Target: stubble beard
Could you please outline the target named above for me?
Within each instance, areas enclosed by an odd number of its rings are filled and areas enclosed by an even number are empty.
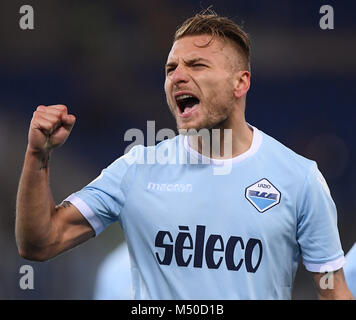
[[[186,123],[178,119],[178,115],[167,101],[170,110],[172,114],[176,121],[177,130],[180,134],[187,135],[191,135],[203,129],[207,129],[210,131],[213,129],[217,128],[221,129],[225,128],[227,120],[229,119],[232,113],[233,107],[233,100],[232,98],[223,103],[215,103],[213,102],[208,104],[200,105],[201,110],[197,111],[200,113],[198,121],[189,121]]]

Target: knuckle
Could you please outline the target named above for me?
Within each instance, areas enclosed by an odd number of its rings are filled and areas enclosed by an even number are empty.
[[[53,116],[54,116],[58,119],[57,120],[61,117],[62,113],[61,111],[54,109],[53,110],[53,114],[52,112]]]
[[[46,107],[42,105],[39,106],[35,109],[38,111],[44,111]]]
[[[33,116],[36,118],[38,118],[42,116],[40,115],[44,113],[40,110],[37,110],[33,112]]]
[[[33,118],[35,119],[39,118],[40,114],[39,111],[41,110],[37,110],[33,112]]]

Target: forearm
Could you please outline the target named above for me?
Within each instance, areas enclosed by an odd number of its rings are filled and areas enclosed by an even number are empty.
[[[25,157],[24,165],[22,175],[19,184],[16,207],[16,241],[21,255],[26,256],[34,254],[47,246],[54,239],[51,239],[51,218],[55,210],[55,206],[49,185],[49,177],[48,156],[39,155],[27,150]]]
[[[339,292],[332,292],[332,290],[329,292],[318,293],[318,299],[321,300],[354,300],[354,298],[351,292],[347,289],[343,290],[345,291]]]
[[[313,273],[313,276],[317,291],[319,300],[353,300],[354,298],[352,294],[347,286],[342,267],[340,269],[332,272],[324,273]]]

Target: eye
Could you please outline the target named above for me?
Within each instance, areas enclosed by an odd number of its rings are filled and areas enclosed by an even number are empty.
[[[193,67],[206,67],[206,65],[199,63],[195,63],[197,64],[193,64]]]
[[[167,75],[174,71],[175,69],[175,67],[167,67],[166,69],[166,73]]]

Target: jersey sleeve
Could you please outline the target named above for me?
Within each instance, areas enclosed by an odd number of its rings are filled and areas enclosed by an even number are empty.
[[[130,187],[134,180],[135,166],[139,150],[139,146],[135,146],[126,154],[118,159],[109,166],[103,170],[99,176],[81,190],[72,194],[64,200],[72,203],[88,221],[94,229],[96,236],[112,223],[118,220],[118,218],[125,204]]]
[[[329,272],[337,270],[341,268],[345,262],[344,253],[341,246],[337,223],[337,212],[336,207],[330,193],[330,191],[324,178],[318,169],[314,161],[305,180],[303,188],[299,196],[299,201],[297,209],[298,213],[297,235],[297,239],[300,246],[303,262],[307,270],[313,272]]]

